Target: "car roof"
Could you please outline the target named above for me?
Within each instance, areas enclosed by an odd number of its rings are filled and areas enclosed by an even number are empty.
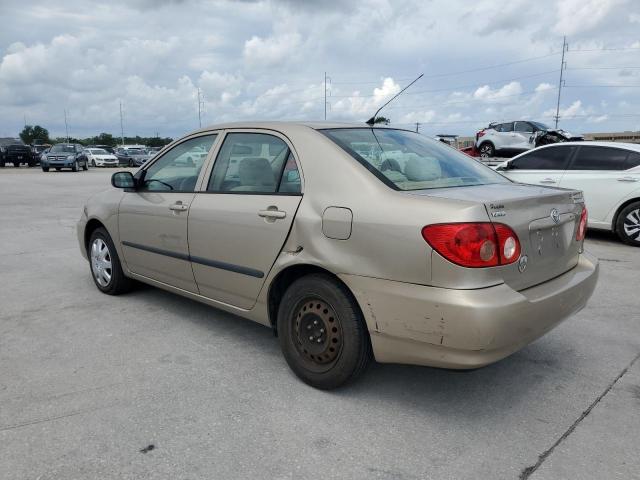
[[[230,122],[211,125],[193,132],[194,133],[206,132],[211,130],[234,129],[269,129],[284,132],[288,130],[293,130],[306,127],[317,130],[326,129],[353,128],[372,128],[364,122],[359,123],[316,121],[256,121],[254,122],[244,121],[242,122]],[[376,125],[375,128],[382,129],[407,130],[407,129],[388,126]]]
[[[604,141],[585,141],[562,142],[544,146],[540,148],[549,148],[561,146],[579,146],[594,147],[598,146],[603,147],[613,147],[625,149],[640,152],[640,144],[624,142]]]

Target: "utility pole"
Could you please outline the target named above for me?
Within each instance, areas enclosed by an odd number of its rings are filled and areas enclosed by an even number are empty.
[[[563,36],[563,43],[561,61],[561,65],[559,81],[557,101],[557,105],[555,119],[555,128],[558,129],[559,113],[560,102],[561,96],[561,92],[563,85],[563,72],[566,67],[566,64],[564,60],[565,56],[565,53],[568,49],[568,45],[566,42],[566,36]]]
[[[418,122],[416,122],[416,133],[419,133],[419,129],[420,123]]]
[[[65,126],[67,143],[69,143],[69,136],[67,118],[67,112],[65,108],[64,110],[64,114]]]
[[[121,145],[124,146],[124,136],[123,121],[122,102],[121,100],[120,103],[120,115],[121,133]]]
[[[25,127],[27,126],[26,113],[24,115],[24,123]]]
[[[324,88],[324,120],[328,119],[327,118],[327,106],[328,104],[330,108],[330,104],[327,101],[327,91],[328,89],[327,85],[327,81],[331,82],[331,78],[327,76],[326,72],[324,72],[324,84],[323,82]],[[329,93],[330,95],[330,90]]]
[[[201,91],[199,86],[197,90],[198,104],[198,114],[199,124],[199,128],[202,128],[201,115],[201,108],[202,104],[201,97]]]

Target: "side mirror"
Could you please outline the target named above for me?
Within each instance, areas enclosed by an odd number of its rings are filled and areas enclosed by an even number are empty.
[[[511,168],[511,164],[510,162],[506,162],[496,167],[496,171],[503,171],[508,170]]]
[[[131,172],[127,171],[123,171],[121,172],[117,172],[112,175],[111,180],[112,187],[125,189],[130,188],[135,188],[136,182],[134,177]]]

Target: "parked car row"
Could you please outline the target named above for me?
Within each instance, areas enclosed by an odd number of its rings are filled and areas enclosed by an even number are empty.
[[[104,145],[91,145],[87,147],[74,143],[63,143],[52,146],[43,144],[29,146],[24,144],[20,139],[8,138],[0,138],[0,168],[9,163],[16,167],[27,164],[30,168],[40,164],[44,171],[54,168],[58,169],[67,168],[74,170],[78,161],[77,169],[84,169],[89,166],[96,167],[122,166],[139,167],[143,165],[159,151],[159,147],[149,148],[142,145],[112,147]]]

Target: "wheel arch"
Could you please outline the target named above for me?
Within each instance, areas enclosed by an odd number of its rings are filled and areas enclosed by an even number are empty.
[[[311,274],[322,274],[326,275],[339,284],[350,294],[362,315],[362,312],[359,303],[347,285],[334,273],[322,267],[311,264],[295,264],[285,268],[277,274],[269,285],[267,302],[269,322],[276,336],[277,336],[277,315],[281,300],[285,292],[290,285],[298,279]]]
[[[621,213],[623,209],[630,205],[630,204],[638,202],[640,203],[640,197],[636,197],[627,200],[620,205],[616,210],[612,220],[612,231],[616,233],[617,233],[617,225],[620,213]]]
[[[84,235],[83,233],[85,251],[89,252],[88,251],[89,241],[93,232],[98,228],[103,228],[108,231],[105,225],[99,220],[95,218],[90,218],[92,219],[88,220],[84,230]]]
[[[494,142],[491,140],[488,139],[481,141],[478,147],[478,150],[480,150],[484,144],[490,144],[495,152],[496,151],[496,147]]]

